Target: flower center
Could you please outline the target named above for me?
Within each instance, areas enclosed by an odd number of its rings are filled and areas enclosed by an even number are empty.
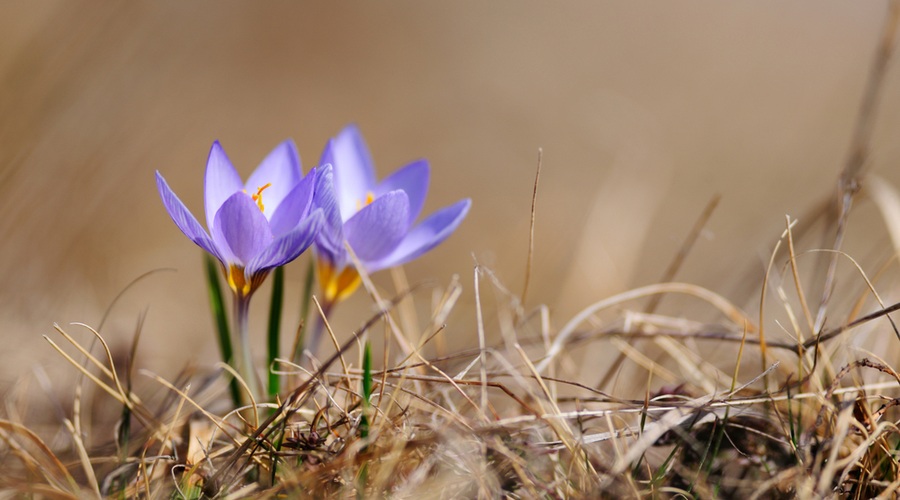
[[[228,267],[226,273],[227,281],[231,289],[240,296],[249,296],[252,291],[252,282],[246,280],[243,267],[233,264]]]
[[[357,200],[357,212],[366,206],[367,206],[373,202],[375,198],[374,193],[370,191],[367,191],[365,199],[361,200]]]
[[[251,276],[245,276],[245,267],[235,264],[229,264],[223,268],[225,272],[226,280],[229,286],[238,297],[247,298],[255,292],[268,275],[268,271],[258,272]]]
[[[251,195],[252,200],[256,202],[261,212],[264,212],[265,208],[262,198],[262,192],[267,188],[271,187],[272,183],[266,183],[266,184],[258,188],[256,194]]]

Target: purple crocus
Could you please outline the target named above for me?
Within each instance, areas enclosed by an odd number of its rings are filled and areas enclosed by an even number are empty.
[[[423,207],[429,184],[430,170],[426,160],[418,160],[398,170],[380,182],[376,181],[374,168],[368,149],[357,127],[352,125],[345,128],[326,145],[320,164],[333,166],[333,183],[316,192],[316,204],[324,210],[325,223],[316,240],[319,279],[323,289],[325,304],[332,305],[353,293],[361,281],[344,245],[347,241],[367,273],[371,273],[408,262],[420,256],[446,239],[458,226],[465,217],[471,205],[471,200],[465,199],[435,212],[417,224],[415,223]]]
[[[217,140],[212,146],[208,158],[205,179],[205,207],[208,233],[174,193],[160,173],[156,173],[157,187],[166,209],[179,229],[196,244],[218,259],[222,265],[229,285],[239,302],[244,302],[260,285],[270,270],[294,260],[312,243],[324,219],[321,211],[313,206],[313,196],[318,184],[331,184],[331,169],[327,167],[312,171],[306,176],[302,176],[299,157],[292,142],[286,141],[277,146],[260,164],[244,184]]]
[[[208,233],[174,193],[160,173],[156,173],[157,186],[165,208],[179,229],[195,243],[220,261],[228,283],[234,294],[234,325],[240,340],[240,352],[235,365],[253,394],[257,394],[257,384],[249,342],[248,319],[250,298],[272,269],[292,261],[311,245],[324,221],[323,211],[313,204],[315,192],[324,185],[331,186],[331,168],[327,166],[310,172],[306,177],[302,175],[299,157],[292,142],[286,140],[270,153],[244,183],[217,140],[211,147],[205,175],[205,207]]]

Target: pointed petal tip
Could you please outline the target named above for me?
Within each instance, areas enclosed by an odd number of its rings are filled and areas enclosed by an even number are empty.
[[[207,168],[209,168],[210,164],[217,159],[223,157],[227,160],[227,155],[224,149],[219,140],[215,140],[212,144],[209,151],[207,161]]]
[[[224,149],[220,141],[221,140],[215,139],[211,145],[209,155],[207,156],[211,157],[214,153],[218,154],[219,153],[224,154]]]
[[[239,175],[218,140],[216,140],[211,147],[207,161],[204,177],[204,186],[205,210],[208,228],[212,229],[215,215],[224,202],[233,194],[244,189],[244,185]]]
[[[199,246],[224,263],[223,259],[214,242],[192,214],[169,186],[161,174],[157,170],[156,174],[157,188],[163,204],[170,217],[182,233]]]
[[[393,190],[403,190],[409,198],[410,206],[409,216],[411,225],[418,218],[425,204],[430,181],[430,168],[426,159],[419,159],[404,166],[383,179],[376,187],[375,192],[376,197]]]
[[[350,135],[351,136],[356,136],[361,138],[362,135],[358,124],[354,122],[351,122],[344,126],[338,136]]]
[[[297,147],[295,143],[292,139],[288,138],[280,142],[272,151],[282,150],[280,149],[286,150],[287,153],[291,155],[299,161],[299,153]]]

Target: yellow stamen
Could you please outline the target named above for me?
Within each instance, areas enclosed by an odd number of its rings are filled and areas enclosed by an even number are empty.
[[[358,273],[354,267],[350,266],[344,268],[339,273],[327,262],[319,260],[317,264],[320,283],[322,287],[324,296],[326,301],[333,304],[345,299],[351,295],[358,288],[361,283],[361,279]]]
[[[262,198],[262,192],[267,188],[271,187],[272,183],[266,183],[266,184],[258,188],[257,193],[251,196],[252,200],[256,202],[261,212],[264,212],[265,207],[264,206]]]
[[[368,191],[364,200],[357,200],[357,211],[361,210],[363,207],[367,206],[373,202],[375,198],[374,193],[370,191]]]

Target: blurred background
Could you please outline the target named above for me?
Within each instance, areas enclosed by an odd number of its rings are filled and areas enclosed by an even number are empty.
[[[543,149],[543,168],[537,205],[534,268],[527,305],[548,304],[556,327],[587,305],[617,292],[658,280],[707,202],[717,194],[722,200],[678,278],[706,286],[743,305],[758,284],[744,282],[746,269],[762,272],[773,242],[783,230],[785,213],[797,217],[835,190],[886,13],[885,2],[566,2],[189,2],[171,1],[86,3],[6,1],[0,4],[0,272],[0,330],[7,347],[0,351],[0,388],[30,372],[36,364],[73,373],[41,337],[53,336],[52,323],[82,322],[97,326],[109,305],[137,277],[154,269],[173,268],[136,282],[110,312],[103,334],[116,349],[128,345],[141,312],[147,311],[140,349],[141,365],[168,376],[187,364],[211,364],[216,358],[199,250],[178,231],[159,202],[152,173],[157,169],[202,221],[202,181],[209,145],[218,138],[244,177],[280,140],[295,139],[306,171],[316,165],[324,143],[350,121],[360,124],[381,177],[421,156],[433,165],[426,213],[468,196],[474,203],[468,219],[446,243],[405,268],[411,283],[429,280],[444,286],[457,273],[466,291],[446,330],[449,344],[476,346],[471,279],[475,262],[489,266],[512,291],[520,292],[524,281],[532,189],[539,148]],[[889,67],[867,168],[895,183],[900,182],[900,87],[896,65]],[[361,293],[340,308],[334,322],[345,333],[369,317],[372,302]],[[288,268],[287,329],[296,324],[303,263]],[[876,213],[855,222],[855,236],[887,244]],[[262,327],[266,304],[259,299],[253,322]],[[392,291],[390,274],[375,275],[376,283]],[[262,335],[254,343],[262,355]]]

